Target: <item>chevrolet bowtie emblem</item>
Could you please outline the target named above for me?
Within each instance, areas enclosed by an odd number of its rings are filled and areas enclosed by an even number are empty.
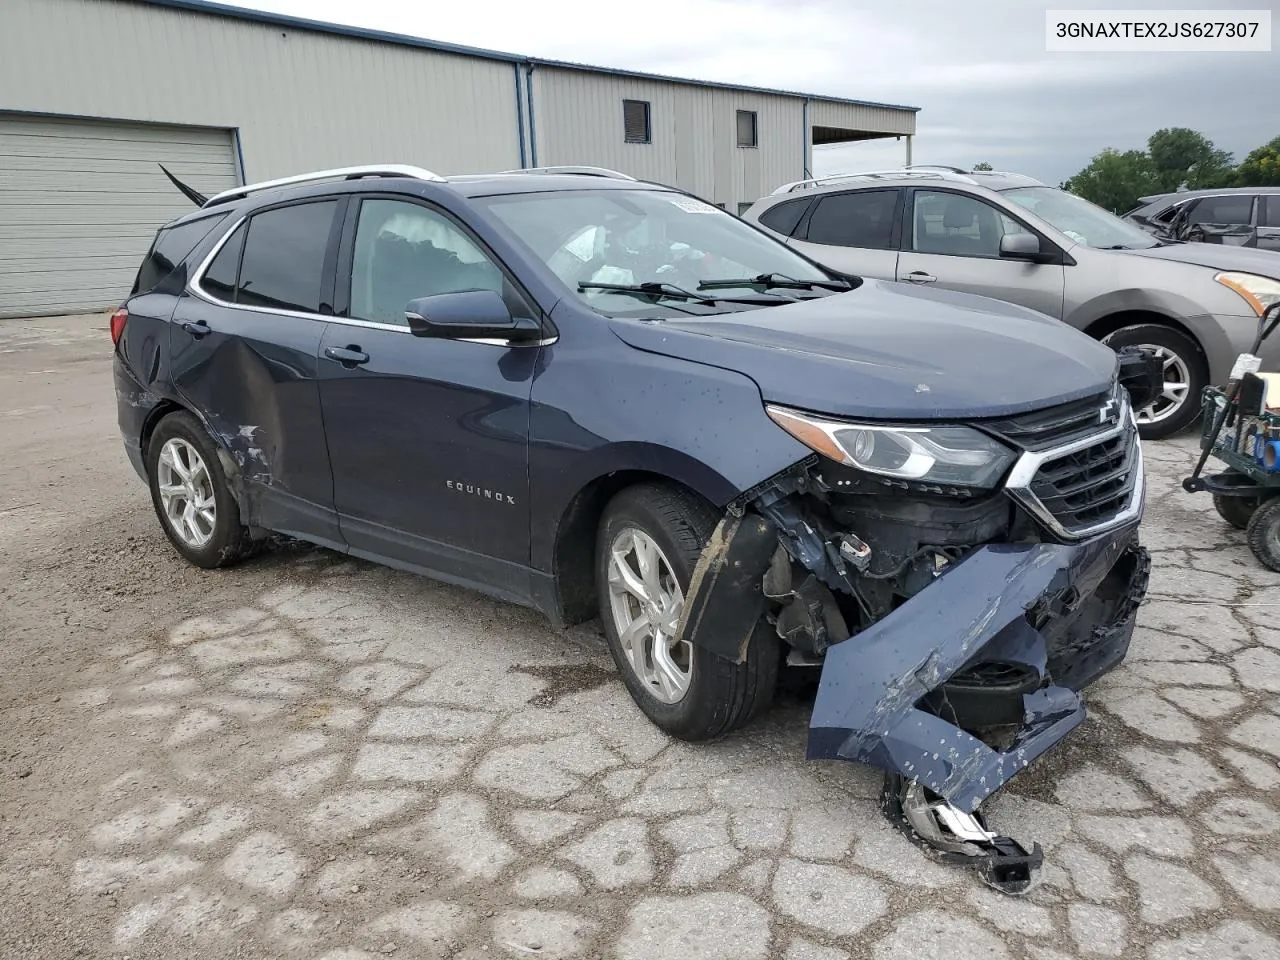
[[[1118,418],[1116,411],[1117,405],[1115,400],[1107,400],[1099,409],[1099,423],[1115,422]]]

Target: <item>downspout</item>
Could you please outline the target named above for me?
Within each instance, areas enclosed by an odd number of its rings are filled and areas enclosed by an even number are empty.
[[[513,69],[515,88],[515,96],[517,112],[517,123],[520,165],[521,169],[525,169],[527,165],[526,158],[526,149],[523,101],[521,95],[520,71],[518,62],[513,62]]]
[[[534,107],[534,96],[533,83],[534,61],[527,61],[526,70],[526,94],[529,117],[530,166],[536,168],[538,164],[536,129]]]
[[[809,104],[809,98],[803,99],[802,114],[802,179],[808,179],[812,176],[809,166],[810,153]]]

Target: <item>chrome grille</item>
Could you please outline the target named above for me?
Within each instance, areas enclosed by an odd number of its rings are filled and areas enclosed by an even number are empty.
[[[1007,487],[1009,494],[1054,533],[1065,540],[1082,539],[1131,522],[1140,516],[1145,491],[1141,444],[1126,392],[1121,388],[1108,395],[1017,418],[1019,439],[1024,451],[1011,472]],[[1012,440],[1015,430],[1001,434]]]
[[[1068,533],[1079,533],[1108,522],[1124,511],[1131,499],[1139,472],[1134,468],[1141,454],[1135,431],[1130,427],[1119,434],[1076,451],[1044,461],[1030,485],[1030,492]]]
[[[1065,445],[1097,433],[1102,425],[1098,413],[1109,400],[1121,405],[1123,388],[1114,383],[1109,391],[1054,407],[982,422],[984,428],[1006,440],[1016,447],[1027,450],[1042,451]]]

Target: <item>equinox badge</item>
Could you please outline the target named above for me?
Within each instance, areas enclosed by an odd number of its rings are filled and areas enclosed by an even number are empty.
[[[465,484],[460,481],[449,480],[445,482],[449,489],[457,492],[480,497],[500,503],[515,505],[515,500],[512,496],[471,484]]]

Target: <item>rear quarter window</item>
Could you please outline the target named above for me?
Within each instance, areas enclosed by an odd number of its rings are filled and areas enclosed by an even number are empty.
[[[191,252],[215,227],[225,220],[227,213],[199,219],[160,229],[137,274],[131,295],[148,292],[155,289]]]
[[[760,224],[784,236],[791,236],[795,230],[813,198],[806,198],[801,200],[796,200],[780,203],[770,208],[760,215]]]

